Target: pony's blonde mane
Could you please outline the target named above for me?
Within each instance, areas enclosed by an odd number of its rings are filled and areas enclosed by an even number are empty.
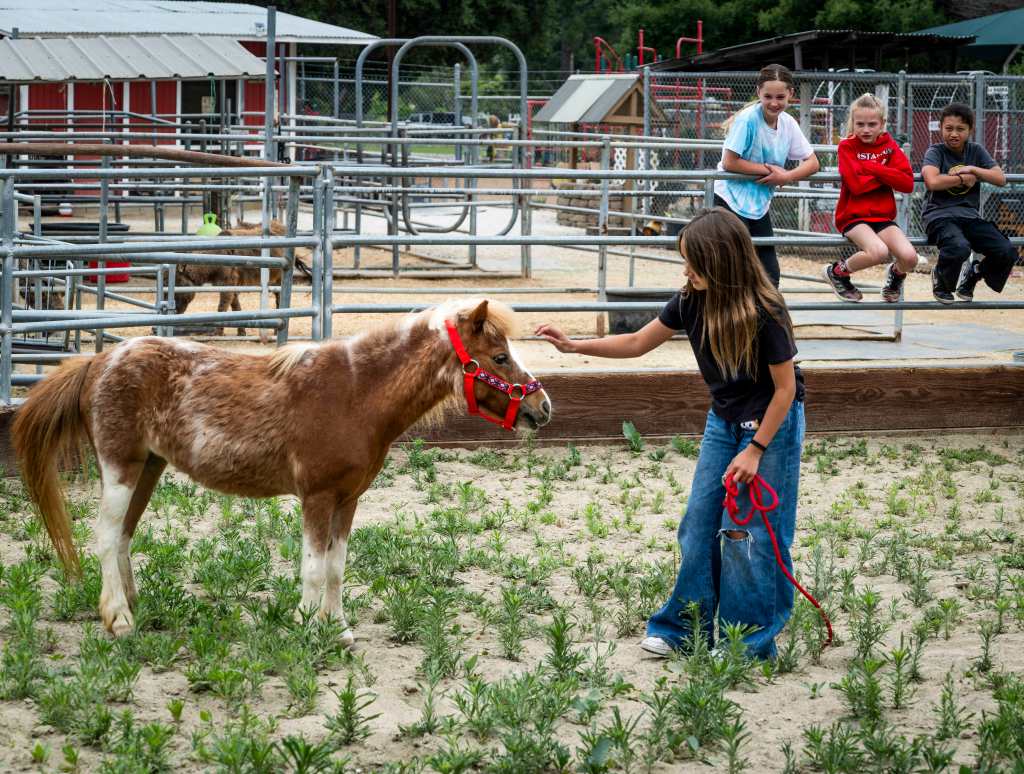
[[[517,330],[517,322],[515,313],[510,307],[503,303],[492,299],[474,297],[470,298],[450,300],[428,310],[430,314],[430,323],[435,329],[444,332],[444,319],[458,319],[467,315],[481,303],[486,300],[488,304],[487,317],[487,323],[490,332],[510,338],[515,338]]]
[[[271,375],[278,378],[283,378],[289,375],[299,364],[304,356],[309,352],[319,349],[320,345],[313,343],[289,344],[273,352],[269,357],[268,369]]]
[[[268,371],[276,378],[287,378],[300,363],[307,353],[320,349],[324,345],[315,343],[288,344],[269,355]],[[413,320],[425,314],[427,323],[443,333],[445,319],[456,319],[472,311],[485,299],[471,298],[449,301],[419,313]],[[517,328],[515,313],[508,305],[488,299],[487,323],[490,332],[512,339]],[[382,339],[391,336],[410,320],[407,316],[374,327],[360,337],[361,343],[372,348]],[[450,407],[446,399],[416,424],[425,423],[428,428],[439,425]]]

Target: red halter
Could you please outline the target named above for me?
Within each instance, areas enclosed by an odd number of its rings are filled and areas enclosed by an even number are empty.
[[[504,430],[512,431],[514,427],[522,400],[527,396],[543,388],[541,382],[533,380],[525,384],[511,384],[495,375],[483,370],[478,362],[469,355],[454,325],[449,319],[445,323],[449,337],[463,370],[463,383],[468,412],[472,415],[477,415],[488,421],[500,425]],[[509,404],[503,419],[492,417],[482,412],[476,402],[473,383],[478,380],[509,396]]]

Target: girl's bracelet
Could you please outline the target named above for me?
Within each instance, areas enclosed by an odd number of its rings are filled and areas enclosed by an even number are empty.
[[[763,453],[767,451],[767,446],[763,444],[752,438],[749,444],[758,449]]]

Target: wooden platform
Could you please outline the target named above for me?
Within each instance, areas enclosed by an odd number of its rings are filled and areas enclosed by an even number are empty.
[[[1024,428],[1024,366],[1005,365],[908,367],[896,365],[805,369],[807,431],[853,433],[954,430],[985,428]],[[701,434],[710,403],[706,386],[697,371],[651,370],[647,371],[562,371],[538,374],[554,404],[554,420],[538,434],[539,443],[598,443],[609,440],[622,441],[621,428],[623,420],[630,420],[645,437]],[[474,417],[455,415],[441,428],[414,434],[434,443],[472,446],[517,444],[518,438]],[[14,411],[0,408],[0,466],[9,473],[15,469],[8,434]]]

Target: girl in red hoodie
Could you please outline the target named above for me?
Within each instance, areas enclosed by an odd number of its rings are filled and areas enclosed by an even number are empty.
[[[863,295],[851,281],[851,273],[886,262],[891,254],[895,260],[888,268],[881,296],[887,302],[898,302],[906,273],[914,269],[917,263],[917,253],[895,222],[896,212],[894,190],[909,194],[913,188],[913,173],[907,157],[885,129],[886,115],[885,105],[872,94],[866,92],[850,105],[846,137],[838,144],[838,163],[841,180],[840,196],[835,214],[836,227],[859,249],[852,257],[824,266],[825,276],[838,298],[849,301],[860,301]]]

